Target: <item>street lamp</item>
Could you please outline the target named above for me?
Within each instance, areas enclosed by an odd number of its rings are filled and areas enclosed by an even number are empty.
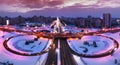
[[[9,25],[9,20],[6,20],[6,25]]]

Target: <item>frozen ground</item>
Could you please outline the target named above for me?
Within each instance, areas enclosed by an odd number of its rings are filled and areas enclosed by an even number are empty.
[[[41,51],[45,48],[43,47],[47,47],[45,46],[49,43],[49,39],[43,38],[44,39],[39,39],[36,41],[34,41],[34,38],[37,38],[33,35],[23,35],[25,36],[20,36],[13,38],[8,41],[8,46],[14,50],[21,52],[22,52],[26,53],[24,52],[36,53]],[[24,44],[27,42],[25,41],[32,41],[34,42],[27,44],[29,45]]]
[[[77,52],[85,54],[84,53],[84,52],[78,47],[83,46],[87,48],[88,48],[88,50],[87,54],[93,54],[103,52],[112,47],[113,45],[113,41],[107,38],[96,36],[85,36],[81,39],[69,39],[67,40],[70,46],[73,50]],[[77,57],[77,56],[73,58],[78,58],[76,59],[80,58],[78,59],[82,61],[78,61],[76,62],[80,65],[120,65],[120,48],[117,48],[119,49],[115,51],[113,55],[105,56],[107,57],[95,58],[89,58]],[[120,42],[120,32],[116,32],[118,33],[109,33],[101,34],[99,35],[110,37],[114,39],[118,42]],[[83,45],[83,41],[88,41],[90,44],[94,42],[92,41],[96,41],[99,47],[97,48],[89,46],[87,46]]]
[[[113,41],[107,38],[98,36],[85,36],[80,39],[72,39],[68,40],[70,39],[67,40],[71,48],[75,51],[79,53],[86,54],[97,54],[102,53],[106,51],[107,51],[112,48],[114,43],[113,42]],[[98,47],[94,47],[93,42],[96,42],[97,46]],[[84,42],[88,42],[89,44],[90,45],[85,45]],[[83,51],[86,49],[88,49],[88,51],[86,52]]]
[[[17,55],[13,53],[10,52],[4,48],[2,43],[6,40],[5,39],[9,38],[9,37],[18,35],[19,33],[12,32],[8,33],[9,32],[2,32],[1,30],[0,35],[1,33],[0,38],[0,65],[3,65],[5,63],[17,65],[40,65],[44,64],[47,57],[48,53],[46,53],[40,56],[23,56]],[[24,50],[32,50],[33,52],[32,53],[40,51],[38,52],[42,52],[41,51],[45,46],[46,48],[44,49],[47,49],[51,43],[51,40],[49,39],[43,38],[37,39],[39,40],[34,42],[34,43],[27,46],[24,45],[24,41],[27,40],[34,40],[32,39],[36,36],[31,35],[29,36],[25,35],[27,36],[22,36],[15,38],[9,40],[11,41],[8,41],[8,43],[10,47],[15,50],[17,51],[24,52],[26,51],[21,51],[21,50],[14,48],[16,47],[12,47],[10,46],[14,46],[12,45],[15,44],[20,47],[24,49]],[[34,48],[30,49],[31,47],[32,46],[36,46]]]

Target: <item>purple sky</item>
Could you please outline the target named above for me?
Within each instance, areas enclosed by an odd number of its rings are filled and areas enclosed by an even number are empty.
[[[27,17],[35,15],[52,16],[59,16],[74,17],[88,17],[86,16],[90,15],[94,17],[102,17],[102,14],[105,13],[111,13],[113,17],[120,17],[119,13],[120,11],[120,0],[0,0],[0,16],[8,16],[12,17],[20,15]]]

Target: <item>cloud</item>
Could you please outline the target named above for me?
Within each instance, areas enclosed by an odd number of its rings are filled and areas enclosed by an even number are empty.
[[[120,7],[120,3],[119,5],[120,1],[120,0],[65,0],[67,1],[63,3],[65,4],[60,5],[60,8],[68,7],[72,7],[85,8],[115,8]]]
[[[20,12],[23,13],[28,12],[34,10],[44,10],[49,8],[53,9],[51,8],[61,9],[68,8],[72,7],[81,9],[82,8],[90,8],[88,9],[92,8],[90,9],[95,8],[119,8],[120,6],[120,0],[0,0],[0,11],[16,12]]]
[[[63,2],[63,0],[19,0],[19,1],[23,7],[36,8],[38,8],[46,6],[53,7],[59,5],[61,5]]]
[[[4,11],[13,12],[22,12],[23,13],[34,10],[43,10],[47,8],[53,8],[57,6],[57,5],[61,5],[63,2],[63,0],[0,0],[0,4],[1,8],[0,6],[0,11]]]
[[[102,0],[104,1],[100,1],[95,5],[97,5],[101,8],[107,8],[105,7],[111,8],[115,8],[120,7],[120,3],[119,5],[120,1],[120,0]]]
[[[7,5],[13,5],[19,2],[18,0],[0,0],[0,5],[6,4]]]

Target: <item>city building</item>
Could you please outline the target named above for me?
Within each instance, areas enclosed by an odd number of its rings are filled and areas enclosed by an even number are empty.
[[[111,14],[109,13],[104,13],[103,16],[103,27],[106,28],[110,28],[111,26]]]

